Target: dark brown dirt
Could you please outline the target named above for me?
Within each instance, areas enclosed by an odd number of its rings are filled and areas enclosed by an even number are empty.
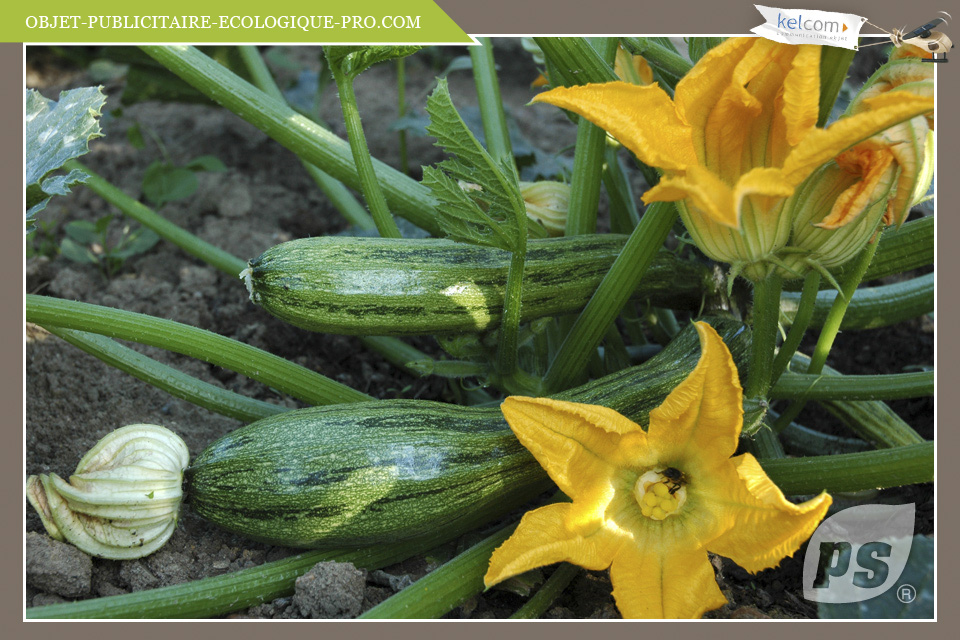
[[[309,179],[293,155],[232,114],[208,106],[142,103],[103,117],[104,137],[82,161],[129,194],[139,197],[145,168],[163,154],[147,134],[147,148],[137,151],[127,141],[126,130],[135,123],[160,138],[172,161],[182,164],[197,156],[215,155],[229,168],[226,173],[201,175],[197,195],[162,207],[164,216],[208,241],[248,260],[281,240],[341,232],[346,225]],[[207,329],[274,353],[379,398],[452,399],[443,380],[408,376],[364,348],[357,338],[308,333],[285,325],[251,304],[242,284],[162,241],[146,254],[129,259],[111,280],[92,266],[73,263],[53,252],[27,260],[26,291],[146,313]],[[26,474],[54,472],[68,477],[82,455],[102,437],[122,425],[139,422],[162,424],[184,437],[192,455],[241,424],[181,401],[108,366],[37,327],[29,326],[26,339]],[[28,556],[26,606],[54,603],[82,594],[97,597],[172,585],[250,567],[291,555],[293,550],[259,544],[219,530],[186,510],[169,544],[152,556],[135,561],[92,560],[92,570],[84,574],[82,560],[71,554],[69,590],[57,588],[55,580],[31,578],[41,570],[39,554]],[[800,597],[801,552],[778,567],[754,576],[716,557],[717,576],[730,603],[709,618],[815,617],[815,608]],[[843,334],[830,364],[849,374],[897,371],[907,364],[933,364],[933,332],[917,321],[874,332]],[[474,535],[366,578],[364,590],[349,603],[310,600],[310,593],[280,599],[230,616],[264,618],[299,617],[334,606],[370,608],[390,595],[409,578],[414,581],[479,538]],[[535,71],[516,43],[496,55],[502,65],[503,99],[532,145],[556,153],[574,141],[575,129],[557,110],[543,106],[526,107]],[[398,167],[397,135],[387,129],[396,116],[394,72],[387,64],[363,73],[356,85],[372,155]],[[618,618],[606,573],[582,572],[544,618]],[[158,349],[129,346],[212,384],[270,402],[296,407],[298,403],[236,373]],[[95,84],[88,75],[41,51],[28,50],[28,83],[53,99],[62,88]],[[87,189],[79,188],[69,198],[55,198],[41,219],[54,223],[48,238],[59,243],[65,222],[97,219],[113,209]],[[495,588],[448,613],[451,618],[503,618],[517,609],[526,597]],[[407,62],[409,103],[422,105],[436,71],[417,56]],[[894,402],[893,407],[927,438],[933,436],[932,400]],[[442,157],[428,138],[409,137],[413,173]],[[919,502],[918,517],[932,531],[932,488],[903,489],[897,497]],[[451,93],[459,107],[476,103],[472,77],[460,71],[450,76]],[[336,99],[328,91],[321,111],[339,135],[344,135]],[[122,80],[107,82],[107,112],[118,107]],[[304,48],[290,54],[298,62],[314,67],[319,50]],[[26,506],[28,536],[45,536],[39,518]],[[431,339],[413,341],[427,351],[437,350]],[[356,579],[338,569],[340,576],[356,589]],[[119,233],[123,223],[115,219],[112,232]],[[53,571],[69,569],[53,561]],[[48,549],[33,541],[27,548]],[[830,418],[814,417],[811,426]]]

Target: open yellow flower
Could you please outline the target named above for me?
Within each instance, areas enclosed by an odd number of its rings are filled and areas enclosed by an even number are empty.
[[[618,82],[554,89],[533,98],[574,112],[603,127],[645,163],[663,170],[661,182],[643,195],[644,202],[677,201],[680,214],[694,242],[711,258],[739,266],[748,277],[760,280],[780,261],[776,253],[787,244],[791,231],[791,212],[784,207],[785,201],[810,174],[843,151],[893,125],[933,110],[932,97],[901,90],[864,99],[864,111],[843,118],[826,129],[818,129],[820,46],[808,45],[783,45],[761,38],[731,38],[709,51],[677,85],[673,99],[658,85],[640,86]]]
[[[750,453],[734,457],[742,424],[742,393],[735,365],[723,341],[708,324],[698,323],[702,354],[697,366],[651,415],[648,432],[615,411],[606,408],[545,399],[510,397],[502,404],[503,413],[521,443],[528,448],[572,503],[553,504],[527,513],[514,533],[492,556],[484,582],[489,586],[538,566],[567,561],[595,571],[610,568],[614,597],[624,618],[695,618],[726,603],[716,581],[707,551],[727,556],[752,573],[776,565],[812,534],[832,501],[826,493],[798,506],[787,501]]]

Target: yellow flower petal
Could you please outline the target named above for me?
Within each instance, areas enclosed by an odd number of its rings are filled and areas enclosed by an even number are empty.
[[[842,119],[825,129],[817,129],[810,132],[798,146],[789,153],[784,164],[783,171],[786,179],[797,185],[818,167],[850,147],[894,125],[932,110],[934,105],[932,98],[900,91],[882,94],[864,101],[871,109]]]
[[[645,441],[646,437],[641,427],[613,410],[598,406],[579,404],[543,398],[528,398],[512,396],[507,398],[501,406],[504,416],[519,440],[534,456],[564,493],[574,500],[588,492],[597,500],[596,490],[605,495],[614,470],[612,463],[620,458],[618,450],[622,435],[631,433],[634,440]]]
[[[710,466],[724,462],[735,452],[742,425],[742,391],[736,367],[728,349],[714,329],[703,321],[695,324],[700,338],[701,356],[697,365],[688,377],[670,393],[662,405],[650,413],[649,439],[651,447],[659,452],[661,460],[667,463],[682,461],[687,465]]]
[[[790,146],[795,146],[815,127],[818,119],[819,111],[820,77],[819,78],[821,46],[813,45],[800,45],[792,63],[792,67],[784,82],[783,105],[783,112],[786,123],[786,131],[787,141]]]
[[[608,132],[648,165],[678,172],[698,162],[693,146],[690,128],[679,119],[669,96],[658,85],[640,86],[622,82],[611,82],[573,87],[560,87],[536,96],[533,102],[545,102],[581,115]]]
[[[614,535],[603,529],[593,536],[585,537],[569,530],[566,523],[572,505],[568,503],[550,505],[531,511],[524,515],[516,530],[506,542],[494,551],[484,581],[487,587],[534,568],[563,561],[570,562],[591,570],[602,570],[608,567],[620,546]]]
[[[706,53],[694,67],[678,82],[675,93],[676,111],[682,121],[691,127],[692,144],[701,163],[705,162],[705,153],[704,134],[710,114],[730,83],[735,69],[745,55],[752,47],[764,39],[744,38],[730,38]]]
[[[813,532],[826,514],[833,499],[825,493],[799,505],[787,501],[778,487],[772,482],[752,455],[744,454],[733,459],[741,484],[739,488],[732,486],[725,488],[726,500],[717,504],[731,521],[732,527],[718,538],[706,545],[709,551],[729,558],[751,573],[775,566],[785,557],[792,555]]]
[[[639,544],[624,545],[612,562],[610,572],[614,598],[623,618],[699,618],[706,612],[723,606],[727,601],[718,587],[712,566],[705,550],[699,549],[669,548],[665,550],[656,544],[643,544],[654,541],[646,539]]]
[[[851,173],[858,173],[863,177],[853,185],[842,192],[835,202],[829,214],[815,226],[825,229],[837,229],[850,223],[868,208],[867,207],[889,191],[888,182],[879,194],[878,189],[895,157],[885,149],[862,149],[858,147],[838,156],[837,161],[840,166]]]
[[[645,204],[660,201],[666,202],[689,199],[694,209],[709,219],[726,226],[734,228],[739,227],[739,212],[735,202],[733,189],[708,169],[694,165],[688,168],[685,176],[664,176],[658,184],[643,194],[642,199]]]

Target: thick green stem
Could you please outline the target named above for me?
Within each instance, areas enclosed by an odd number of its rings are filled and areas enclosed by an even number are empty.
[[[106,363],[177,397],[225,416],[246,422],[250,422],[290,410],[286,407],[257,400],[226,390],[190,376],[120,344],[109,338],[95,334],[67,329],[51,325],[44,327],[55,335]]]
[[[510,619],[537,619],[546,612],[553,603],[563,592],[573,579],[583,571],[579,566],[566,563],[561,563],[535,594],[519,609],[512,615]]]
[[[26,320],[44,326],[53,326],[85,331],[162,348],[193,357],[240,373],[310,404],[321,405],[372,400],[369,396],[279,357],[212,332],[152,316],[84,303],[28,294],[26,298]]]
[[[585,118],[579,118],[569,205],[565,230],[565,235],[569,236],[596,233],[598,206],[600,194],[605,153],[607,146],[607,135],[605,131]],[[608,65],[612,65],[616,54],[617,40],[612,38],[603,38],[600,43],[601,49],[598,53]]]
[[[360,189],[360,181],[349,144],[297,112],[281,101],[267,95],[192,47],[181,45],[140,47],[149,55],[208,97],[252,124],[284,146],[353,189]],[[379,183],[390,206],[413,223],[434,235],[443,235],[437,221],[430,189],[376,159],[373,163]]]
[[[848,428],[865,441],[879,448],[886,448],[921,443],[926,440],[901,418],[883,401],[856,401],[844,400],[823,400],[818,403]],[[800,373],[806,372],[809,363],[809,357],[797,352],[792,360],[791,368]],[[841,376],[839,372],[825,365],[822,375]],[[779,430],[787,427],[778,420],[774,427]]]
[[[360,616],[364,619],[413,619],[438,618],[484,590],[483,576],[486,572],[491,554],[512,534],[517,525],[514,523],[497,531],[434,571]]]
[[[821,48],[820,73],[820,91],[819,112],[817,127],[825,127],[844,82],[856,51],[851,49],[827,46]]]
[[[782,288],[782,280],[777,274],[771,274],[754,284],[753,311],[753,345],[748,377],[744,390],[745,398],[757,399],[765,397],[770,386],[778,330],[780,299]]]
[[[605,61],[603,57],[584,37],[536,37],[534,39],[550,62],[551,74],[551,83],[555,86],[571,86],[616,81],[618,79],[611,65]]]
[[[918,444],[866,452],[826,456],[805,457],[776,460],[760,460],[761,465],[772,480],[788,495],[807,495],[822,492],[847,492],[886,488],[934,481],[934,442]]]
[[[398,368],[414,375],[419,375],[416,369],[409,367],[409,363],[428,360],[428,356],[421,351],[397,338],[381,336],[366,336],[359,339],[368,348],[380,354],[389,362]]]
[[[869,243],[855,260],[853,267],[847,274],[841,286],[841,295],[837,296],[825,321],[806,373],[815,374],[821,373],[834,341],[840,330],[845,313],[878,247],[880,230],[877,236]],[[774,429],[778,431],[791,422],[799,415],[805,405],[804,401],[797,401],[789,406],[774,425]]]
[[[786,373],[770,391],[770,399],[813,400],[834,400],[839,399],[851,401],[904,399],[930,396],[934,395],[934,371],[878,375],[850,375],[844,376],[830,375]]]
[[[480,112],[484,131],[485,145],[490,155],[499,161],[513,161],[512,149],[495,66],[492,42],[490,38],[477,38],[482,45],[469,47]]]
[[[797,351],[814,312],[814,308],[821,278],[820,273],[811,269],[805,277],[803,290],[799,302],[793,323],[779,351],[773,361],[770,382],[771,386],[775,384],[786,369],[793,355]],[[782,307],[782,299],[778,309]]]
[[[125,215],[137,221],[190,254],[208,263],[223,272],[235,277],[239,277],[239,273],[247,267],[246,262],[200,239],[167,220],[146,206],[122,192],[93,171],[75,160],[70,160],[63,167],[70,170],[78,169],[90,176],[84,185],[119,209]]]
[[[338,90],[339,97],[350,146],[360,182],[360,187],[380,235],[386,238],[402,238],[399,229],[389,210],[384,194],[380,187],[367,144],[362,124],[353,84],[353,78],[343,74],[336,65],[330,64]]]
[[[633,54],[642,56],[651,64],[665,71],[670,75],[679,78],[684,77],[692,68],[691,63],[677,53],[671,51],[650,38],[640,38],[632,37],[622,39],[625,48]]]
[[[855,291],[840,325],[840,330],[860,330],[884,327],[929,313],[934,310],[934,274],[930,273],[906,281],[875,287],[860,288]],[[809,327],[820,327],[824,325],[837,297],[837,290],[825,290],[817,294]],[[794,293],[784,293],[782,299],[782,318],[786,323],[795,322],[801,308],[800,296]]]
[[[599,343],[609,325],[613,322],[628,300],[632,291],[637,287],[670,231],[677,217],[676,208],[670,203],[656,203],[649,207],[587,305],[578,317],[562,344],[544,379],[544,393],[553,393],[572,386],[583,374],[583,366]]]
[[[607,143],[604,153],[604,161],[603,180],[609,199],[611,232],[621,234],[629,234],[639,221],[639,213],[633,193],[622,166],[615,146]]]
[[[365,230],[375,230],[376,226],[372,218],[354,196],[342,183],[312,164],[301,158],[304,168],[321,190],[346,220],[356,227]],[[284,95],[276,83],[256,46],[238,46],[239,53],[258,88],[278,100],[285,101]],[[402,57],[397,63],[402,64]]]
[[[525,261],[525,252],[515,251],[511,257],[511,262],[504,294],[504,307],[497,348],[496,363],[496,368],[499,375],[504,378],[509,378],[517,371],[518,341],[519,327],[522,308],[522,294],[523,272]]]

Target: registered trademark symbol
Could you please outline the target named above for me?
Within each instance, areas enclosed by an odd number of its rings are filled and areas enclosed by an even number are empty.
[[[902,584],[897,589],[897,597],[900,602],[906,604],[912,603],[916,598],[917,593],[915,588],[909,584]]]

